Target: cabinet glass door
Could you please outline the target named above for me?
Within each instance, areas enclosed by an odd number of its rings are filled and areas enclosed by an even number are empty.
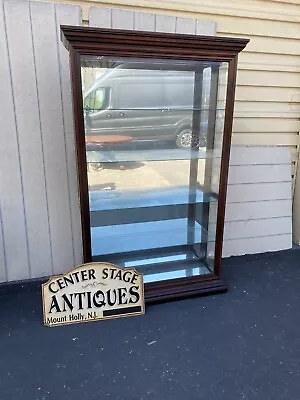
[[[145,283],[213,273],[221,157],[227,82],[227,63],[122,58],[81,56],[82,89],[89,197],[92,261],[106,261],[125,267],[134,267],[143,273]]]

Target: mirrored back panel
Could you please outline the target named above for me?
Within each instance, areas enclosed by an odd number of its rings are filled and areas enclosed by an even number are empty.
[[[208,275],[214,273],[214,259],[219,188],[228,70],[228,62],[203,62],[80,55],[82,90],[89,198],[89,207],[92,260],[110,262],[126,267],[133,267],[143,272],[146,283],[193,276]]]

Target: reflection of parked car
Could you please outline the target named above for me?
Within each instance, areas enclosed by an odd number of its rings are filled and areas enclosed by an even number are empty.
[[[133,141],[174,141],[181,148],[187,148],[191,146],[194,90],[195,73],[191,71],[148,70],[134,68],[134,66],[124,66],[110,70],[100,77],[84,94],[85,131],[87,135],[129,135]],[[195,145],[205,145],[206,141],[208,112],[203,110],[201,117],[199,141]],[[207,102],[208,85],[203,90],[202,103]]]

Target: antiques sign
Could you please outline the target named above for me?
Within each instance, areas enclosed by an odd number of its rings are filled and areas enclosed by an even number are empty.
[[[134,269],[124,269],[112,264],[102,263],[89,263],[81,265],[61,276],[50,277],[49,281],[42,285],[43,309],[44,324],[48,326],[62,325],[128,316],[144,314],[144,297],[143,276]]]

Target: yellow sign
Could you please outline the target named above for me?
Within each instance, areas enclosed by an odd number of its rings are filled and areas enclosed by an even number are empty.
[[[44,324],[48,326],[54,326],[122,317],[144,314],[144,293],[143,276],[134,269],[124,269],[109,263],[99,263],[89,263],[81,265],[61,276],[50,277],[49,281],[42,285],[43,309]]]

